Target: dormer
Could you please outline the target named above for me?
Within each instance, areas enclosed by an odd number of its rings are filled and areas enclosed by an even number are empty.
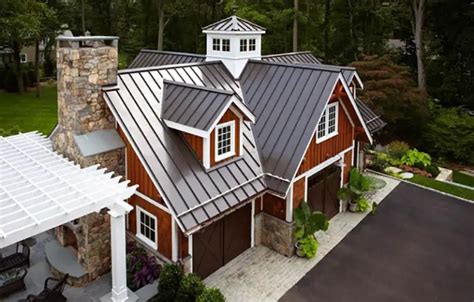
[[[161,116],[167,126],[180,132],[203,166],[207,169],[243,155],[243,139],[242,134],[244,121],[255,122],[255,117],[234,92],[164,80],[163,98],[161,110]]]
[[[207,26],[202,29],[206,36],[206,61],[210,61],[221,60],[236,80],[238,79],[246,64],[249,59],[261,60],[261,37],[265,32],[265,28],[238,17],[234,15]]]

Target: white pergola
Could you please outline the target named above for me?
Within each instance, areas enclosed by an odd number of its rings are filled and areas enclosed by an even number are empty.
[[[112,178],[113,172],[106,173],[106,169],[99,169],[98,165],[81,169],[80,167],[52,150],[52,144],[50,140],[36,132],[32,132],[6,137],[0,137],[0,248],[2,248],[91,213],[98,212],[104,208],[108,208],[111,219],[112,286],[112,291],[109,297],[113,301],[130,301],[126,284],[126,251],[125,216],[133,208],[124,201],[135,193],[137,186],[128,186],[128,181],[120,182],[120,177]]]

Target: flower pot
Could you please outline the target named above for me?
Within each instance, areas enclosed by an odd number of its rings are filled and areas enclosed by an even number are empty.
[[[297,241],[295,244],[296,255],[301,258],[305,258],[305,256],[302,250],[301,251],[300,243]]]
[[[349,202],[349,211],[352,212],[358,212],[358,203],[351,200]]]

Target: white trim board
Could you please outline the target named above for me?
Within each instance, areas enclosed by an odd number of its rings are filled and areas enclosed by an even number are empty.
[[[138,191],[136,191],[135,195],[136,195],[154,206],[160,209],[161,210],[165,211],[166,213],[171,214],[168,208],[167,208],[158,202],[152,199],[146,195]]]

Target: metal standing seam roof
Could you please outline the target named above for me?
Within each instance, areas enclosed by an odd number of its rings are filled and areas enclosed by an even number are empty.
[[[144,70],[124,70],[119,72],[117,87],[104,88],[105,99],[138,156],[140,157],[147,171],[171,212],[175,216],[181,229],[188,234],[197,230],[198,226],[260,193],[266,189],[263,172],[251,128],[249,122],[244,122],[243,133],[243,143],[244,151],[242,156],[225,164],[206,170],[186,145],[181,133],[167,127],[160,115],[162,103],[163,80],[167,80],[240,93],[240,87],[220,61],[193,64],[152,68]]]
[[[197,62],[204,62],[206,58],[206,55],[188,53],[178,52],[160,51],[156,50],[142,49],[132,62],[127,68],[135,68],[155,66],[173,65],[180,64],[185,64]]]
[[[303,51],[301,52],[283,53],[279,54],[267,55],[262,56],[261,59],[262,61],[271,62],[292,63],[297,64],[301,63],[308,64],[321,64],[321,63],[311,52],[307,51]]]
[[[221,20],[209,25],[202,28],[204,32],[209,31],[232,32],[265,32],[266,30],[265,28],[247,20],[241,18],[234,15],[227,18]]]
[[[249,107],[257,118],[253,128],[265,172],[279,177],[266,182],[270,189],[283,195],[287,193],[289,183],[280,179],[292,180],[314,132],[320,116],[330,97],[340,76],[339,70],[333,68],[328,69],[318,65],[301,65],[263,62],[250,60],[241,77],[240,81],[244,97]]]
[[[7,137],[0,137],[0,248],[7,246],[93,212],[98,212],[103,208],[122,203],[135,193],[137,186],[128,187],[129,181],[119,182],[121,177],[112,178],[113,172],[105,173],[106,169],[98,169],[98,165],[82,169],[77,165],[52,150],[52,141],[36,132],[31,132]]]
[[[376,115],[364,102],[358,98],[357,97],[356,102],[356,103],[367,126],[367,127],[371,134],[372,134],[380,130],[387,125],[386,122],[383,121],[380,116]]]

